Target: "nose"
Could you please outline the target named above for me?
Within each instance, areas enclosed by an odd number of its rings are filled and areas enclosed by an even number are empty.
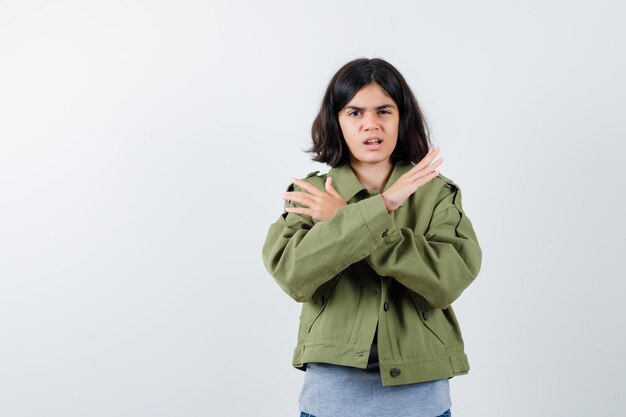
[[[363,128],[366,130],[378,130],[380,126],[377,115],[375,113],[367,112],[366,112],[362,120],[363,124]]]

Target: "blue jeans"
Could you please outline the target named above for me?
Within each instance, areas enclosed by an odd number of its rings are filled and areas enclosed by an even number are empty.
[[[450,417],[452,416],[451,411],[450,409],[449,409],[439,416],[437,417]],[[316,416],[303,412],[301,412],[300,417],[314,417]]]

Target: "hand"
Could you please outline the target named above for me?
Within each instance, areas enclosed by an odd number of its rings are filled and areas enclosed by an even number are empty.
[[[289,212],[306,215],[321,221],[328,220],[333,216],[335,211],[339,208],[347,205],[343,199],[337,192],[332,185],[332,178],[328,177],[325,184],[326,192],[320,190],[310,183],[294,178],[294,183],[308,192],[285,192],[282,197],[285,200],[291,200],[301,205],[309,207],[288,207],[284,209]]]
[[[440,147],[435,147],[429,151],[425,157],[409,171],[404,174],[388,189],[382,195],[385,206],[389,212],[394,211],[412,194],[421,186],[440,174],[436,169],[443,161],[443,157],[431,164],[432,161],[439,151]]]

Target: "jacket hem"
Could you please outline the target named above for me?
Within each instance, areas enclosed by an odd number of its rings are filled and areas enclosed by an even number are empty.
[[[400,361],[395,361],[379,357],[379,367],[383,386],[391,386],[408,384],[440,379],[450,378],[468,373],[470,369],[467,356],[463,350],[455,350],[432,356],[427,356]],[[366,369],[370,346],[341,346],[326,344],[312,344],[304,343],[298,345],[294,350],[292,366],[305,372],[307,362],[321,362],[353,367],[362,369]]]

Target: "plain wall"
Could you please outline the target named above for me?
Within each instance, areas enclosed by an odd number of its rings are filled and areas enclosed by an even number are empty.
[[[484,251],[480,276],[454,304],[462,329],[471,366],[470,374],[451,379],[453,415],[493,417],[624,415],[626,406],[623,389],[625,340],[624,259],[626,252],[624,186],[625,177],[626,7],[620,1],[332,2],[177,1],[37,2],[0,2],[0,416],[296,416],[303,373],[290,367],[301,306],[283,293],[262,265],[261,248],[269,225],[283,212],[282,194],[292,177],[330,168],[309,160],[310,128],[329,79],[344,62],[361,57],[384,57],[404,74],[424,111],[444,160],[440,171],[461,186],[464,206]]]

